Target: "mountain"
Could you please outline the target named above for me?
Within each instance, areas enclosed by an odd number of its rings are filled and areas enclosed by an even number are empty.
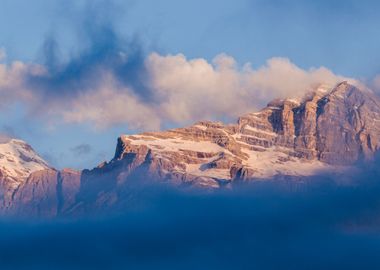
[[[49,168],[48,164],[34,151],[32,147],[22,140],[12,139],[7,139],[0,144],[0,209],[8,207],[12,198],[12,196],[15,191],[28,177],[32,173]]]
[[[56,216],[67,211],[70,207],[76,203],[76,196],[79,191],[81,172],[69,169],[63,169],[61,172],[54,169],[44,169],[33,173],[22,183],[14,193],[12,199],[12,204],[9,208],[8,211],[18,215],[41,216]]]
[[[380,99],[367,89],[362,90],[343,81],[331,90],[320,87],[299,100],[289,99],[271,101],[262,111],[246,114],[239,118],[236,124],[227,125],[217,122],[201,121],[189,127],[169,130],[162,132],[149,132],[136,135],[124,135],[119,138],[114,159],[109,163],[105,163],[93,170],[84,172],[85,177],[100,174],[111,174],[120,184],[136,172],[144,173],[148,176],[178,184],[188,183],[200,186],[219,187],[233,181],[266,178],[278,175],[305,176],[314,174],[322,170],[335,171],[353,164],[360,159],[371,159],[379,148],[380,130]]]
[[[321,86],[299,99],[274,100],[260,111],[241,116],[235,124],[225,124],[218,122],[202,121],[188,127],[168,130],[161,132],[148,132],[136,135],[124,135],[118,138],[114,159],[109,162],[105,162],[93,169],[80,172],[69,170],[58,171],[48,168],[45,162],[40,162],[40,167],[27,171],[19,178],[13,173],[18,185],[14,185],[10,209],[15,212],[54,215],[91,211],[94,208],[106,208],[120,201],[132,198],[129,189],[134,185],[143,183],[148,179],[180,186],[215,188],[229,186],[236,182],[279,177],[297,179],[324,171],[333,173],[342,172],[358,161],[372,159],[379,148],[380,138],[380,98],[368,90],[359,88],[346,82],[343,82],[334,87]]]

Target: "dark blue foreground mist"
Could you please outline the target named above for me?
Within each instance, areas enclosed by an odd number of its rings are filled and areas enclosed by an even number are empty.
[[[7,269],[380,269],[380,185],[368,176],[361,184],[337,185],[326,179],[311,179],[309,184],[300,184],[277,182],[259,183],[247,186],[243,185],[233,191],[207,192],[187,192],[152,186],[139,193],[138,198],[131,207],[125,206],[123,211],[99,217],[77,218],[49,221],[3,221],[0,227],[0,269]]]

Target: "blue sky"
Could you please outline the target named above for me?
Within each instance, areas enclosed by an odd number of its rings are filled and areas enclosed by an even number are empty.
[[[368,82],[380,72],[380,37],[379,32],[380,18],[378,14],[380,3],[376,1],[332,0],[328,1],[266,0],[182,1],[166,0],[112,1],[58,0],[52,1],[0,0],[0,46],[8,56],[2,60],[3,65],[10,65],[14,61],[39,64],[47,67],[54,80],[46,79],[32,89],[45,97],[50,104],[58,103],[68,95],[82,95],[81,85],[88,85],[87,76],[77,71],[83,69],[85,74],[91,65],[99,65],[126,79],[126,86],[135,88],[134,95],[148,103],[154,90],[144,91],[139,77],[144,71],[135,74],[132,69],[145,70],[141,63],[154,51],[163,56],[181,53],[188,59],[202,58],[211,63],[216,55],[224,53],[233,57],[240,69],[249,61],[254,69],[266,65],[267,60],[277,56],[287,58],[303,70],[323,66],[335,74],[356,78]],[[3,132],[25,139],[55,166],[81,168],[94,166],[103,160],[112,158],[117,136],[123,133],[132,133],[142,130],[138,126],[120,121],[113,122],[100,128],[94,128],[94,122],[74,120],[68,122],[56,117],[47,118],[41,107],[36,118],[25,103],[17,100],[3,107],[0,117],[0,127]],[[131,64],[119,63],[110,56],[116,50],[135,56]],[[62,72],[63,63],[74,63],[71,67]],[[181,125],[180,121],[170,122],[163,127]],[[52,105],[48,106],[54,110],[59,110]],[[126,115],[132,114],[126,108]]]

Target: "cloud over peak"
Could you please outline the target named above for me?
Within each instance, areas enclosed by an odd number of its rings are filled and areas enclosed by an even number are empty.
[[[0,91],[3,105],[8,105],[13,102],[23,102],[30,111],[32,116],[58,119],[68,123],[77,123],[90,122],[97,128],[105,128],[110,126],[124,124],[131,128],[141,130],[156,130],[167,125],[182,125],[203,119],[217,120],[226,119],[231,120],[242,114],[260,109],[273,98],[292,97],[302,96],[313,87],[321,83],[332,85],[346,79],[323,67],[305,70],[297,66],[286,58],[271,58],[261,67],[253,68],[250,63],[240,66],[233,57],[223,54],[218,55],[210,62],[203,58],[187,59],[183,54],[171,55],[163,55],[153,52],[144,59],[142,51],[135,49],[123,51],[117,46],[110,46],[113,48],[96,52],[91,48],[65,64],[39,65],[16,62],[9,64],[0,64]]]
[[[183,54],[163,56],[153,52],[146,61],[151,81],[151,86],[156,100],[160,101],[162,117],[178,123],[198,120],[204,118],[211,119],[216,117],[225,118],[234,118],[246,112],[257,110],[264,106],[272,99],[277,98],[302,96],[314,86],[323,83],[333,85],[348,78],[336,75],[324,67],[305,70],[298,67],[286,58],[270,58],[265,65],[254,70],[248,62],[240,68],[233,57],[223,54],[216,56],[211,63],[202,58],[187,60]]]

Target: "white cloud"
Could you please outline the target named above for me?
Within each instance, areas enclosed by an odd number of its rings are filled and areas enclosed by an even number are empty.
[[[152,54],[147,61],[147,65],[151,78],[151,86],[154,91],[154,98],[160,105],[159,111],[162,117],[177,123],[192,121],[208,118],[215,118],[215,116],[226,116],[235,115],[234,111],[241,103],[244,99],[245,93],[239,89],[241,76],[233,67],[233,59],[225,56],[218,57],[213,65],[202,59],[196,59],[188,61],[183,55],[170,56],[164,57],[157,54]]]
[[[89,121],[95,124],[95,127],[101,129],[114,125],[127,123],[131,129],[132,128],[142,130],[157,130],[160,126],[160,120],[153,109],[148,106],[138,99],[138,98],[129,88],[119,88],[112,78],[108,78],[103,84],[93,91],[88,91],[82,94],[77,98],[68,103],[68,110],[62,109],[62,114],[64,121],[72,123],[80,123]]]
[[[26,74],[32,73],[36,66],[32,65],[28,65],[22,62],[16,61],[9,65],[4,64],[0,64],[0,109],[5,109],[15,101],[25,101],[33,97],[34,93],[25,89],[25,85],[24,81]]]
[[[137,94],[139,90],[127,87],[119,83],[111,71],[104,70],[98,84],[90,84],[71,95],[63,95],[52,99],[45,96],[45,92],[31,87],[24,78],[32,74],[49,74],[48,70],[41,66],[15,62],[9,65],[0,64],[0,106],[8,104],[14,101],[21,101],[28,105],[31,111],[39,111],[41,115],[49,119],[58,117],[64,121],[70,123],[92,122],[96,128],[104,128],[118,124],[126,124],[131,128],[143,130],[157,130],[165,123],[173,123],[181,125],[203,119],[233,119],[242,114],[260,109],[273,98],[302,96],[314,86],[321,83],[333,85],[347,78],[335,74],[324,67],[305,70],[298,67],[285,58],[272,58],[263,66],[255,69],[248,63],[240,67],[233,58],[224,54],[219,55],[211,63],[202,58],[189,60],[183,54],[163,56],[153,52],[145,61],[147,72],[147,86],[151,90],[149,98]]]
[[[152,87],[155,91],[155,98],[161,105],[161,112],[163,117],[178,123],[218,117],[236,117],[244,113],[257,110],[266,105],[268,101],[275,98],[296,97],[302,96],[314,86],[321,83],[333,85],[348,78],[336,75],[324,68],[305,70],[298,67],[285,58],[272,58],[262,67],[254,70],[248,63],[239,69],[234,59],[224,54],[219,55],[210,63],[203,59],[187,60],[183,54],[164,56],[153,53],[147,60],[147,66],[151,75]]]

